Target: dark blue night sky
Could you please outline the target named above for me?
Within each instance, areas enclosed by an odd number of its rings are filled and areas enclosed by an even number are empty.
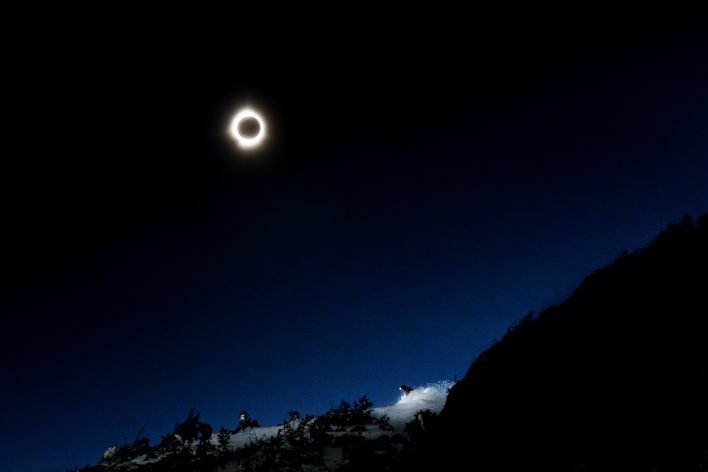
[[[30,88],[42,82],[40,71],[60,61],[65,74],[33,101],[21,123],[47,98],[57,109],[72,104],[55,135],[22,134],[26,144],[10,166],[14,183],[5,189],[15,202],[6,213],[12,240],[6,259],[11,275],[3,290],[2,417],[0,471],[50,471],[95,462],[108,447],[132,439],[142,424],[152,439],[166,433],[194,406],[215,427],[235,425],[243,408],[263,424],[279,423],[290,409],[316,413],[366,392],[377,405],[395,401],[400,383],[417,384],[463,376],[473,359],[527,312],[561,302],[589,272],[608,263],[621,252],[646,245],[667,223],[708,210],[708,70],[705,45],[690,27],[675,25],[660,35],[649,28],[635,34],[616,27],[603,42],[579,34],[565,41],[549,36],[528,43],[515,37],[484,51],[471,67],[468,56],[423,58],[412,53],[365,55],[349,47],[325,66],[319,56],[270,62],[250,71],[199,56],[170,54],[159,60],[120,54],[124,45],[107,46],[118,62],[90,63],[80,48],[67,58],[59,48],[42,52]],[[261,108],[273,125],[265,151],[244,161],[222,133],[232,109],[245,101]]]

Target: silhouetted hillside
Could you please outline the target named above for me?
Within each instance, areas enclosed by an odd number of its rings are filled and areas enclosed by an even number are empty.
[[[471,366],[464,379],[452,388],[425,462],[435,470],[573,471],[598,470],[708,470],[708,267],[708,214],[695,223],[689,217],[663,231],[647,248],[623,255],[605,268],[590,274],[566,302],[542,311],[537,318],[530,314],[509,330],[504,338],[484,353]],[[421,456],[411,462],[421,466]]]
[[[504,338],[478,357],[463,379],[448,390],[449,383],[410,390],[393,406],[375,409],[365,396],[351,405],[345,402],[321,416],[302,416],[293,411],[282,425],[262,428],[243,411],[237,428],[215,431],[193,411],[154,447],[138,435],[134,443],[108,449],[99,464],[81,469],[85,472],[151,471],[391,470],[545,471],[708,471],[708,214],[694,223],[689,217],[663,231],[647,248],[624,254],[610,265],[589,275],[565,303],[525,317],[509,329]],[[435,414],[448,396],[440,416]]]

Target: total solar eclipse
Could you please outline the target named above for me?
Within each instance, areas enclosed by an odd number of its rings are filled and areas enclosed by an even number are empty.
[[[254,148],[259,146],[265,137],[266,133],[266,125],[262,116],[257,112],[250,108],[245,108],[238,111],[232,119],[229,129],[230,134],[240,148]]]

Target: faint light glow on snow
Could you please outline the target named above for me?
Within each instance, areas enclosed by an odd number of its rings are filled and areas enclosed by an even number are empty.
[[[444,381],[439,381],[414,388],[408,395],[402,395],[395,404],[373,409],[373,415],[379,417],[385,414],[389,417],[391,426],[399,433],[403,432],[406,424],[414,420],[417,412],[421,410],[430,410],[435,413],[440,413],[446,402],[448,391],[452,386],[454,382]],[[249,428],[230,437],[229,445],[231,449],[237,449],[260,440],[271,438],[277,435],[282,426]],[[376,426],[372,425],[370,430],[363,435],[370,439],[385,434]],[[216,434],[212,438],[212,444],[217,444]]]
[[[402,394],[398,401],[391,405],[373,409],[373,415],[377,417],[387,415],[396,433],[404,433],[405,425],[414,420],[418,411],[423,410],[429,410],[436,414],[440,412],[445,405],[449,389],[453,386],[453,382],[445,381],[439,381],[414,388],[409,394]],[[276,426],[248,428],[230,436],[227,447],[231,450],[236,450],[277,436],[283,425]],[[365,438],[372,439],[392,434],[379,429],[377,425],[372,424],[362,433]],[[334,464],[341,460],[339,448],[328,448],[324,453],[326,462]],[[143,455],[132,460],[134,464],[140,465],[158,461],[161,457],[151,458]],[[215,432],[209,440],[215,448],[218,444],[218,436]],[[105,452],[104,457],[108,458],[115,453],[116,448],[114,447]]]
[[[439,413],[443,408],[446,402],[448,391],[452,386],[454,382],[444,381],[441,381],[414,388],[409,394],[402,394],[398,401],[392,405],[378,408],[374,408],[374,413],[380,415],[386,414],[390,419],[391,425],[398,431],[402,431],[406,423],[412,421],[419,410],[430,410],[435,413]]]
[[[115,455],[117,451],[117,447],[115,446],[113,446],[109,448],[104,452],[103,457],[105,459],[109,459]]]

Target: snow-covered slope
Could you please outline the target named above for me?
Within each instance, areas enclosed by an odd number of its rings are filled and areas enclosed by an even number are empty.
[[[357,401],[351,406],[345,403],[321,416],[294,417],[291,421],[282,425],[263,427],[241,427],[233,431],[223,430],[215,434],[209,425],[200,421],[198,415],[192,415],[183,423],[175,427],[181,431],[163,438],[162,444],[152,447],[145,443],[110,448],[96,469],[88,468],[87,471],[120,471],[147,470],[156,471],[171,470],[178,465],[183,466],[214,464],[229,465],[225,470],[241,470],[246,464],[266,470],[270,461],[287,465],[307,465],[312,470],[335,470],[351,461],[352,457],[361,462],[361,439],[365,440],[374,460],[393,460],[404,448],[412,431],[405,430],[407,424],[417,420],[425,431],[424,416],[416,415],[420,411],[429,411],[437,415],[445,405],[451,382],[437,382],[418,387],[401,396],[394,404],[376,408],[367,407],[365,399]],[[207,428],[207,436],[197,437],[199,431]],[[194,430],[192,435],[184,437],[181,432],[189,433]]]
[[[445,404],[448,391],[452,386],[452,382],[440,381],[422,386],[416,388],[407,395],[403,394],[396,403],[388,406],[374,408],[373,415],[377,417],[387,415],[395,432],[403,432],[406,424],[415,419],[415,414],[421,410],[429,410],[437,414],[441,411]],[[258,441],[276,437],[283,426],[270,426],[266,427],[250,428],[232,435],[229,441],[229,447],[234,450]],[[366,436],[369,438],[386,433],[373,426]],[[217,445],[217,436],[215,433],[211,439],[212,444]]]
[[[421,386],[416,388],[407,395],[402,394],[400,399],[394,404],[389,406],[374,409],[374,413],[379,415],[386,414],[390,419],[390,423],[398,432],[403,431],[405,424],[413,420],[417,412],[421,410],[430,410],[436,414],[440,412],[444,406],[447,398],[448,389],[452,387],[453,382],[441,381]]]

